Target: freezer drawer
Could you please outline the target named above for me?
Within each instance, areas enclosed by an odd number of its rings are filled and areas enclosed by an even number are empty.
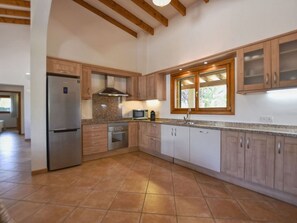
[[[50,131],[48,137],[48,169],[53,170],[60,169],[77,165],[81,164],[82,157],[81,140],[81,129],[74,129],[72,130],[54,131]]]

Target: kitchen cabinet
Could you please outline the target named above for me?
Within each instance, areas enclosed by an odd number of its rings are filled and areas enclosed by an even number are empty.
[[[83,67],[82,71],[81,80],[81,98],[84,100],[88,100],[92,98],[91,85],[91,78],[92,72],[90,68]]]
[[[297,138],[285,137],[276,137],[275,156],[275,189],[277,189],[292,194],[297,195]]]
[[[297,33],[293,34],[274,39],[271,43],[272,45],[272,88],[276,88],[293,87],[297,86]]]
[[[237,51],[238,69],[238,93],[246,93],[258,91],[264,91],[272,89],[291,87],[297,87],[297,81],[297,33],[277,38],[250,46],[242,48]]]
[[[141,141],[140,144],[140,148],[147,152],[154,154],[160,154],[161,152],[161,141],[160,124],[155,123],[143,122],[139,122],[140,126],[139,137]]]
[[[130,95],[125,99],[128,101],[134,100],[138,100],[138,77],[136,76],[132,76],[134,77],[127,77],[126,88],[126,92]]]
[[[275,137],[270,135],[262,134],[250,133],[246,133],[245,138],[246,139],[245,146],[245,180],[265,186],[273,188],[274,186],[274,162],[275,154],[274,150],[275,141]]]
[[[244,167],[245,141],[245,133],[241,132],[233,131],[229,131],[223,130],[221,134],[221,171],[226,174],[237,178],[244,179]]]
[[[190,158],[189,145],[189,127],[177,126],[166,125],[162,125],[161,128],[161,153],[178,159],[181,160],[189,162]]]
[[[153,99],[162,100],[166,100],[166,82],[165,75],[159,74],[152,74],[148,75],[142,76],[138,78],[138,99],[141,100],[155,100]]]
[[[129,122],[128,126],[129,138],[129,147],[137,147],[138,145],[138,129],[139,127],[137,122]]]
[[[190,127],[190,144],[189,148],[190,154],[190,163],[218,172],[220,172],[221,150],[220,140],[221,140],[220,134],[220,130],[207,129],[201,128],[194,128]]]
[[[48,73],[52,73],[64,75],[69,76],[80,77],[82,72],[82,64],[79,63],[66,60],[59,59],[48,57],[47,60],[47,71]]]
[[[83,125],[83,155],[91,155],[107,151],[107,124],[95,124],[91,125]]]

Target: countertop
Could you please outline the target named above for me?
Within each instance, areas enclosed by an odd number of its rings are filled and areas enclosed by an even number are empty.
[[[108,120],[109,121],[104,120],[82,119],[82,125],[95,124],[104,124],[122,122],[145,122],[163,124],[170,125],[185,126],[197,128],[204,128],[222,130],[232,130],[249,132],[258,133],[263,133],[282,136],[297,137],[297,126],[287,125],[264,124],[258,123],[246,123],[232,122],[212,121],[190,120],[187,122],[190,124],[186,124],[183,120],[177,119],[156,119],[156,121],[144,120],[133,120],[130,118],[126,118],[128,119]]]

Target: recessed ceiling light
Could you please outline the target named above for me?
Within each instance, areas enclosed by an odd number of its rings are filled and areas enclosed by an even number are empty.
[[[183,68],[179,68],[180,72],[182,69]]]
[[[207,62],[206,60],[204,63],[205,65],[209,63]]]
[[[29,75],[31,74],[28,72],[24,74]]]

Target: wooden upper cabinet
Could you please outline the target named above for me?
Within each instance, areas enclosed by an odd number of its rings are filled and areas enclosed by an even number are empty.
[[[134,77],[127,77],[126,91],[129,95],[130,96],[126,97],[126,100],[138,100],[138,77],[134,76],[136,77],[132,76]]]
[[[222,131],[221,144],[221,170],[222,172],[231,176],[236,177],[242,179],[244,178],[244,168],[245,140],[245,133],[234,131]]]
[[[147,96],[147,77],[145,76],[142,76],[138,77],[138,99],[141,100],[146,100]]]
[[[157,74],[152,74],[139,77],[138,80],[138,99],[141,100],[155,100],[153,99],[162,100],[166,100],[166,82],[165,75],[159,74],[155,73]]]
[[[292,87],[297,86],[297,33],[293,34],[282,37],[272,40],[272,87],[277,88]]]
[[[270,41],[269,41],[243,48],[238,50],[237,54],[238,58],[238,79],[237,77],[238,83],[238,93],[253,91],[259,91],[271,88],[271,64]]]
[[[59,59],[47,57],[47,72],[50,73],[60,74],[62,75],[71,76],[80,77],[82,72],[82,64],[66,60]]]
[[[138,126],[138,122],[129,122],[129,147],[134,147],[138,146],[138,131],[139,127]]]
[[[275,137],[270,135],[262,134],[250,133],[246,133],[245,139],[245,180],[265,186],[272,188],[274,187],[274,176],[275,154]]]
[[[83,67],[85,68],[82,69],[81,82],[81,98],[84,100],[88,100],[92,98],[91,85],[91,73],[92,73],[91,69]]]

